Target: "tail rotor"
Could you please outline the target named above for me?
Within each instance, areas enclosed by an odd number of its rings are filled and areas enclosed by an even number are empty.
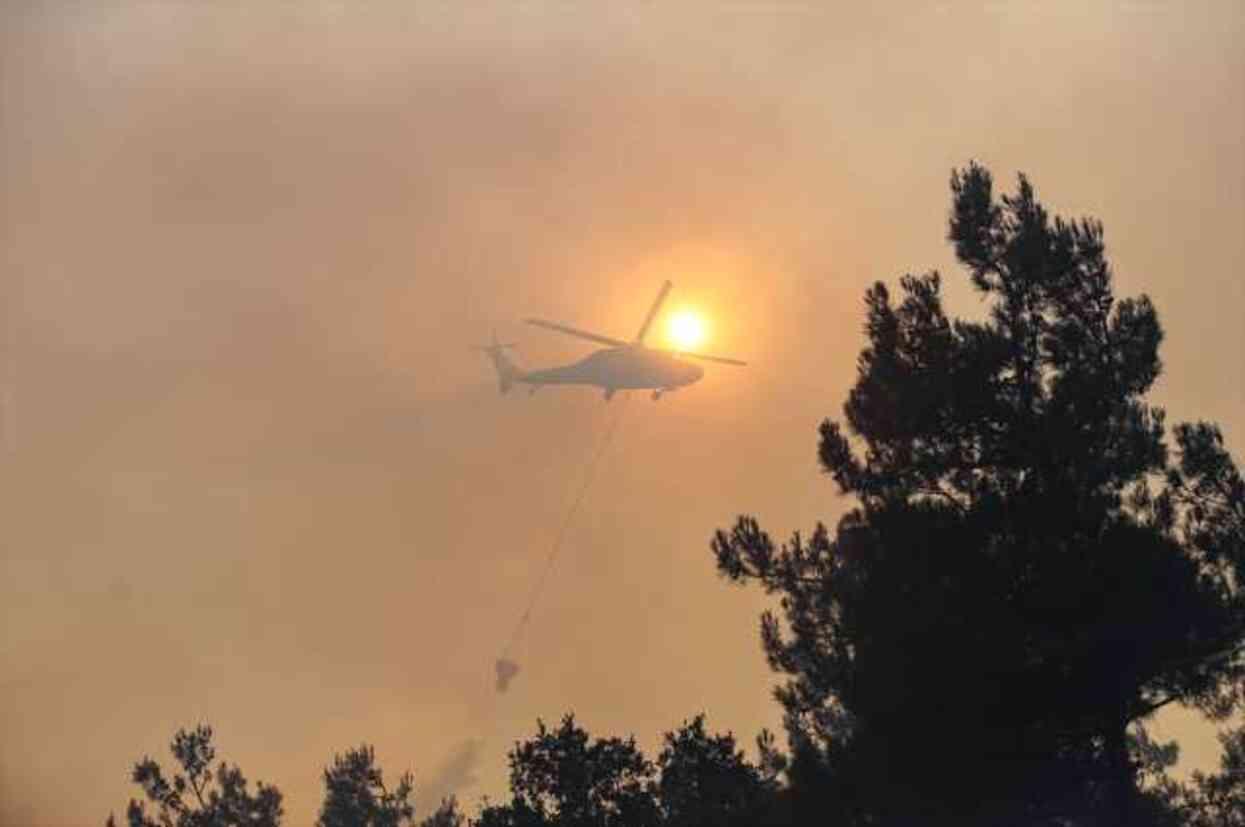
[[[497,373],[500,392],[504,394],[509,391],[514,382],[522,377],[523,371],[506,355],[506,351],[517,349],[517,344],[512,342],[507,343],[499,342],[495,330],[492,335],[491,343],[486,345],[476,345],[475,349],[486,353],[492,362]]]
[[[474,346],[474,349],[487,353],[501,352],[505,350],[510,350],[517,349],[517,343],[510,342],[506,343],[498,342],[495,330],[492,335],[492,339],[490,344]]]

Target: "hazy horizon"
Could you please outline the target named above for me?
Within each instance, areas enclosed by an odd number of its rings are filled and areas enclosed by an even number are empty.
[[[31,825],[98,824],[134,795],[128,770],[145,752],[163,760],[173,731],[204,720],[215,726],[221,756],[284,791],[288,824],[311,823],[321,800],[320,772],[334,752],[372,742],[387,774],[413,769],[423,815],[447,792],[469,805],[505,794],[507,748],[570,711],[594,734],[635,734],[644,748],[698,712],[748,745],[761,727],[782,731],[756,629],[764,598],[720,581],[707,544],[713,530],[748,512],[779,535],[835,520],[846,506],[816,464],[816,424],[840,413],[863,341],[863,292],[871,282],[939,268],[954,316],[981,312],[945,240],[951,168],[980,160],[1006,191],[1024,171],[1052,213],[1101,219],[1119,295],[1150,294],[1166,333],[1155,399],[1170,419],[1218,421],[1234,456],[1244,456],[1245,58],[1245,11],[1236,3],[939,3],[910,14],[775,3],[682,4],[666,8],[528,2],[510,5],[296,3],[258,9],[240,3],[27,3],[0,11],[0,206],[4,275],[0,594],[0,822]],[[525,603],[589,456],[621,403],[578,388],[499,396],[491,366],[473,347],[497,330],[526,365],[546,366],[586,354],[592,346],[520,324],[535,315],[629,338],[664,279],[675,282],[668,306],[695,308],[711,326],[704,350],[748,360],[748,368],[708,366],[703,381],[655,402],[634,393],[515,658],[524,668],[505,695],[494,691],[493,666]],[[1214,732],[1180,712],[1159,717],[1159,735],[1180,738],[1186,767],[1216,760]]]

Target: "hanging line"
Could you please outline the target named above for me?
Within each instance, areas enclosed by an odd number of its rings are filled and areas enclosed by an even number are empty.
[[[547,583],[550,574],[563,546],[566,535],[591,485],[598,467],[623,417],[631,394],[626,394],[614,418],[603,435],[595,453],[587,465],[582,483],[559,529],[547,558],[543,569],[526,607],[501,655],[502,660],[507,658],[530,621],[531,615]]]

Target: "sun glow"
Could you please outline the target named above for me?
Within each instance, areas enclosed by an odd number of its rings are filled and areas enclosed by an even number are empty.
[[[693,311],[683,310],[672,315],[668,324],[668,337],[673,346],[680,351],[692,351],[705,340],[705,324],[703,318]]]

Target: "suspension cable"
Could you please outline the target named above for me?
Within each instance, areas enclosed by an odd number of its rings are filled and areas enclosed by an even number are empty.
[[[590,488],[601,460],[610,444],[625,412],[630,395],[625,394],[614,418],[607,427],[586,467],[580,486],[559,528],[540,575],[525,608],[501,654],[499,665],[499,689],[503,689],[508,680],[502,681],[500,675],[500,666],[507,658],[530,622],[532,613],[546,585],[555,563],[561,551],[569,529]]]

